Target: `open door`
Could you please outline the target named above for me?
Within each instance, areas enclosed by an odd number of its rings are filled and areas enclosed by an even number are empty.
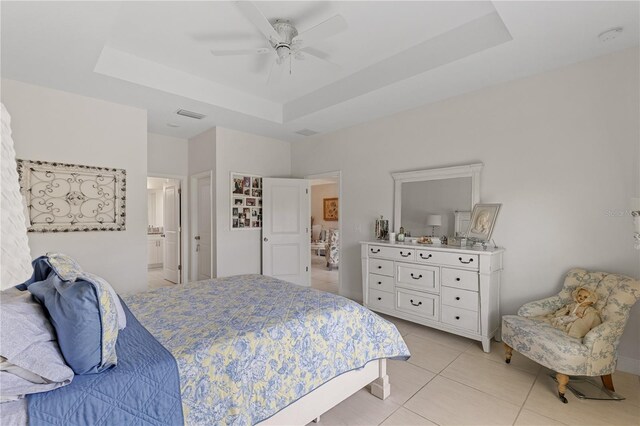
[[[164,241],[163,272],[164,278],[169,281],[176,283],[180,283],[181,243],[180,232],[181,234],[180,211],[180,190],[179,181],[171,180],[163,185],[164,202],[163,206],[164,224]]]
[[[304,286],[310,286],[310,209],[309,180],[299,179],[263,178],[263,217],[262,240],[262,262],[263,274]]]

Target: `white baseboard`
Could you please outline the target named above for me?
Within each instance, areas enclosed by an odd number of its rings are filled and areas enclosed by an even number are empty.
[[[640,375],[640,359],[636,359],[622,356],[618,356],[617,366],[617,370],[637,375]]]

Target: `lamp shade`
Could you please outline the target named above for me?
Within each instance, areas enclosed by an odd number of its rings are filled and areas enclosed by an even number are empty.
[[[442,216],[440,215],[436,215],[430,214],[432,215],[427,215],[427,221],[426,225],[429,226],[441,226],[442,224]]]
[[[0,262],[0,291],[22,283],[31,277],[32,271],[30,251],[28,246],[27,229],[24,211],[25,207],[19,185],[13,142],[11,135],[10,117],[4,105],[0,104],[1,110],[1,151],[0,164],[1,168],[0,179],[2,207],[1,211],[0,234],[1,247]]]

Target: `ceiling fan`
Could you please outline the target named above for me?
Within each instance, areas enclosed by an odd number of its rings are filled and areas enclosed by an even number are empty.
[[[341,15],[336,15],[313,27],[299,33],[296,27],[287,20],[281,19],[276,20],[272,23],[263,15],[253,2],[247,1],[239,1],[235,3],[243,14],[262,34],[268,42],[268,47],[262,47],[250,49],[232,50],[211,50],[212,54],[216,56],[249,55],[260,55],[274,53],[276,57],[269,74],[268,82],[273,83],[281,77],[288,65],[289,75],[292,71],[291,60],[304,60],[307,55],[334,66],[338,66],[323,58],[323,53],[315,51],[311,52],[309,48],[323,40],[344,31],[347,27],[347,23]]]

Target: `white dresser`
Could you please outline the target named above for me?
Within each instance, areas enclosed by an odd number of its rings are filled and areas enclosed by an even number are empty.
[[[365,306],[375,311],[469,338],[481,341],[485,352],[490,352],[490,339],[495,336],[500,324],[499,298],[503,248],[477,249],[424,245],[409,243],[390,243],[383,241],[361,242],[363,289],[363,298]]]

